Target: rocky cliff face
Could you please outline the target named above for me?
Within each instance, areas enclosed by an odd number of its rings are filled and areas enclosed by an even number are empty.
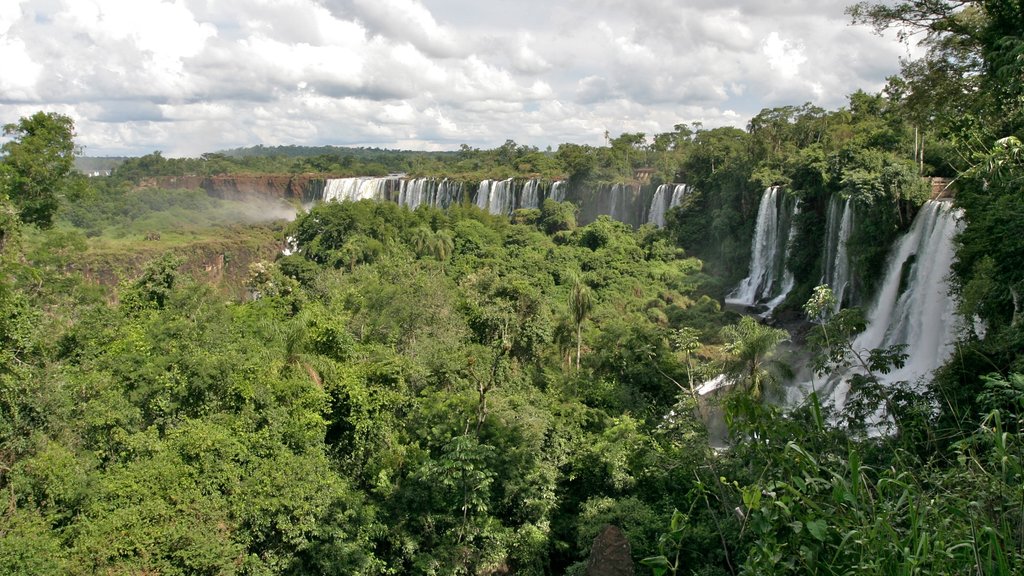
[[[129,282],[136,278],[147,262],[169,252],[183,259],[179,272],[208,285],[231,298],[244,299],[248,293],[244,285],[249,276],[249,266],[254,262],[271,261],[279,254],[283,246],[275,230],[265,226],[237,226],[223,238],[199,240],[183,244],[173,245],[156,240],[137,243],[127,252],[122,250],[94,251],[81,257],[67,269],[81,273],[86,282],[110,289],[109,298],[116,299],[115,287],[124,282]]]
[[[275,199],[295,199],[305,202],[310,202],[321,194],[325,180],[321,177],[306,175],[225,175],[221,176],[176,176],[158,177],[147,179],[140,183],[140,187],[164,189],[202,189],[212,196],[228,200],[245,200],[254,198]]]

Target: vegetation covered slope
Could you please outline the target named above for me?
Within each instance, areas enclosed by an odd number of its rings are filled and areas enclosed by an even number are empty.
[[[595,535],[608,522],[624,529],[636,559],[657,574],[1015,574],[1024,570],[1024,476],[1021,421],[1024,403],[1020,310],[1022,173],[1019,55],[1020,7],[1017,2],[928,2],[854,8],[856,19],[925,27],[934,49],[879,95],[854,94],[847,109],[827,113],[810,107],[765,110],[745,130],[678,128],[653,140],[626,134],[599,149],[566,144],[547,158],[573,180],[626,178],[637,165],[656,165],[662,180],[685,179],[698,190],[662,230],[633,230],[607,219],[576,227],[571,206],[551,202],[502,220],[468,207],[444,212],[368,202],[317,206],[287,227],[301,251],[248,269],[249,300],[228,299],[181,273],[175,256],[156,257],[106,300],[69,265],[80,242],[113,242],[143,234],[129,208],[152,200],[209,212],[206,198],[190,193],[131,195],[117,188],[95,191],[66,170],[67,123],[44,113],[11,126],[0,174],[0,494],[0,572],[12,574],[417,574],[582,574]],[[876,219],[852,249],[869,270],[920,203],[920,172],[958,176],[958,202],[966,217],[953,276],[964,314],[986,328],[965,333],[953,360],[933,382],[882,387],[879,375],[904,360],[900,349],[857,351],[851,343],[864,324],[856,308],[833,314],[829,291],[813,288],[821,249],[813,234],[829,194],[853,198]],[[767,184],[781,184],[804,201],[802,236],[793,256],[804,280],[788,306],[815,324],[807,341],[823,371],[860,361],[866,369],[850,378],[852,402],[839,414],[815,397],[787,412],[762,400],[785,371],[776,349],[787,333],[720,310],[718,297],[743,270],[758,193]],[[736,383],[711,406],[693,394],[695,385],[722,372]],[[713,407],[728,425],[727,450],[711,451],[706,424]],[[503,151],[462,151],[464,158],[502,159],[508,170],[525,170],[516,146]],[[894,433],[868,433],[880,406]]]

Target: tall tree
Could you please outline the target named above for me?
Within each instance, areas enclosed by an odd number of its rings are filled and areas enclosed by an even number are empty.
[[[8,195],[18,210],[20,219],[24,222],[45,228],[50,226],[54,215],[58,208],[61,195],[66,193],[72,174],[76,149],[74,142],[74,123],[71,118],[57,113],[38,112],[30,117],[22,118],[17,122],[4,125],[3,135],[13,137],[0,148],[3,155],[0,161],[0,191]]]
[[[579,275],[573,276],[568,303],[569,309],[576,331],[577,348],[576,355],[576,369],[578,370],[580,366],[581,348],[581,331],[583,323],[589,315],[593,307],[593,297],[590,289],[582,280]]]

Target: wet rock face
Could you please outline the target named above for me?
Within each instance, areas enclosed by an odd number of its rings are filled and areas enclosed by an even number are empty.
[[[629,542],[622,530],[614,525],[605,525],[594,541],[585,572],[586,576],[634,576],[635,572]]]

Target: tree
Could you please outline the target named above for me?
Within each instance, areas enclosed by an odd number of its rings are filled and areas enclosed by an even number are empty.
[[[733,356],[727,367],[727,373],[733,377],[733,381],[740,383],[756,400],[760,398],[766,385],[779,381],[785,369],[781,363],[770,358],[772,354],[780,343],[788,339],[790,335],[786,331],[761,324],[751,317],[745,315],[738,324],[725,327],[722,331],[722,335],[726,342],[725,350]]]
[[[71,179],[76,151],[74,140],[74,123],[71,118],[57,113],[38,112],[27,118],[21,118],[18,122],[4,125],[3,134],[14,138],[0,147],[4,157],[0,160],[0,190],[8,195],[18,210],[20,219],[24,222],[44,228],[49,227],[58,208],[60,196],[66,192]]]
[[[553,199],[549,198],[542,203],[540,214],[540,222],[545,232],[551,235],[561,231],[569,231],[575,229],[576,225],[576,208],[571,202],[558,202]]]
[[[454,239],[450,232],[446,230],[438,230],[433,236],[430,241],[429,248],[430,253],[438,260],[442,263],[442,269],[444,264],[451,256],[454,249]]]
[[[580,366],[581,346],[581,332],[582,324],[589,315],[593,307],[593,297],[590,289],[582,280],[578,275],[573,277],[568,302],[569,310],[576,329],[577,350],[576,351],[576,367],[578,371]]]
[[[417,256],[424,256],[429,250],[433,235],[432,231],[427,226],[420,226],[412,230],[411,235],[411,244]]]

